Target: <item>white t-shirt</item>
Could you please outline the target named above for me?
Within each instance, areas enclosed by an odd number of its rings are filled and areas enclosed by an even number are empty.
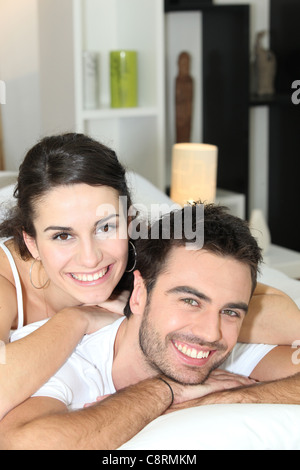
[[[32,396],[42,396],[55,398],[63,402],[71,410],[82,408],[87,403],[95,402],[97,397],[114,393],[116,392],[112,378],[112,368],[115,338],[119,327],[125,317],[122,318],[90,335],[85,335],[70,357],[54,376]],[[11,342],[16,341],[21,338],[28,335],[48,321],[47,319],[39,322],[28,325],[14,332],[11,337]]]
[[[124,317],[90,335],[85,335],[70,357],[56,374],[32,396],[42,396],[54,398],[60,400],[71,410],[80,409],[87,403],[92,403],[100,396],[115,393],[115,389],[112,378],[112,370],[114,347],[115,340],[118,329],[125,317]],[[227,360],[222,366],[222,369],[248,377],[256,366],[265,355],[272,350],[275,346],[256,344],[244,344],[238,343]],[[46,320],[25,326],[12,334],[11,341],[15,341],[29,334],[44,324]]]

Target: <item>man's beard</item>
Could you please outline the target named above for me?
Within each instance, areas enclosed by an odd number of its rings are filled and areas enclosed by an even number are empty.
[[[150,302],[148,302],[145,308],[142,321],[139,332],[139,343],[141,350],[148,365],[156,374],[161,374],[183,385],[194,385],[204,383],[212,371],[218,368],[227,358],[230,355],[231,351],[221,356],[217,353],[228,350],[223,344],[218,342],[214,343],[208,343],[195,336],[171,333],[163,340],[156,329],[151,323],[149,316],[150,308]],[[185,342],[209,348],[217,351],[214,355],[217,359],[208,361],[207,365],[201,367],[197,366],[189,366],[182,364],[173,364],[169,357],[170,355],[169,349],[172,340]]]

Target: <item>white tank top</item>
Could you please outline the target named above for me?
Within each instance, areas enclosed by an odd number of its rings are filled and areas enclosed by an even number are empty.
[[[23,300],[22,289],[19,275],[15,262],[11,253],[5,244],[5,242],[10,239],[0,239],[0,246],[5,253],[9,261],[12,271],[14,278],[16,289],[17,298],[18,316],[18,329],[22,328],[24,324],[24,319]]]

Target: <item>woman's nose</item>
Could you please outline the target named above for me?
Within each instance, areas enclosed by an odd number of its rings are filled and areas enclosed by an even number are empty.
[[[103,254],[101,249],[98,242],[98,244],[93,240],[85,240],[80,244],[79,259],[80,264],[84,267],[93,268],[97,267],[99,265],[103,258]]]

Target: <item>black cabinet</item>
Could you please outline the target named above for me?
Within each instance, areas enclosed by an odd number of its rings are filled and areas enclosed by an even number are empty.
[[[292,83],[296,80],[300,80],[300,4],[299,0],[271,0],[271,48],[275,53],[277,61],[276,94],[269,109],[269,224],[272,236],[272,242],[277,244],[300,252],[300,235],[297,229],[300,211],[300,104],[293,104],[292,99],[293,90]]]
[[[200,10],[203,15],[202,28],[203,60],[202,80],[203,86],[203,109],[198,111],[203,113],[203,142],[218,145],[219,150],[218,163],[218,187],[245,194],[247,202],[248,197],[249,113],[249,5],[213,5],[209,2],[198,0],[165,0],[165,12],[174,11]]]

